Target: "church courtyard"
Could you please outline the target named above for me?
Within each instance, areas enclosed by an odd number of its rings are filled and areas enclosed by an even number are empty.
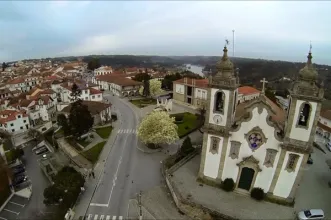
[[[201,205],[209,209],[237,219],[294,219],[295,213],[307,208],[323,208],[326,218],[331,218],[331,213],[329,207],[331,203],[331,191],[327,184],[327,180],[331,178],[331,173],[325,163],[325,158],[331,158],[331,153],[325,154],[315,148],[312,157],[314,160],[314,165],[308,165],[298,191],[294,208],[267,202],[261,202],[254,200],[250,197],[232,192],[228,193],[218,188],[213,187],[197,182],[197,178],[199,170],[200,160],[200,155],[196,156],[178,169],[173,174],[170,178],[176,193],[180,194],[182,198],[194,203]]]

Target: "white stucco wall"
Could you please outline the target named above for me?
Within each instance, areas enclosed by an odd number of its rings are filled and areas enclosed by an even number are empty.
[[[210,107],[209,123],[214,124],[215,124],[213,117],[216,115],[221,115],[222,119],[220,123],[218,124],[221,126],[225,126],[227,118],[225,116],[227,115],[229,106],[229,98],[230,92],[227,90],[221,90],[224,92],[225,98],[224,105],[224,109],[223,114],[218,113],[214,114],[213,111],[214,107],[215,97],[216,92],[221,91],[218,89],[211,89],[210,100],[210,104],[209,109]]]
[[[283,163],[280,174],[277,181],[276,186],[274,190],[273,194],[280,197],[286,198],[289,196],[295,180],[301,165],[303,157],[303,154],[293,153],[295,152],[286,152],[284,163]],[[286,167],[289,156],[290,153],[296,154],[299,155],[299,158],[297,162],[295,171],[293,172],[289,172],[284,168]]]
[[[184,85],[179,84],[175,84],[175,89],[176,93],[183,94],[184,94]]]
[[[202,99],[206,100],[207,98],[207,90],[198,88],[195,88],[195,93],[194,91],[195,97],[196,98]]]
[[[240,129],[237,132],[231,133],[226,154],[224,167],[222,176],[222,180],[228,178],[232,178],[236,182],[238,177],[239,169],[237,163],[241,162],[244,158],[253,155],[253,157],[259,161],[259,165],[262,171],[258,173],[256,179],[254,187],[261,187],[266,192],[268,192],[275,172],[279,157],[280,153],[279,141],[274,137],[274,128],[268,125],[267,122],[268,112],[264,108],[261,114],[258,113],[258,109],[257,107],[252,110],[253,115],[251,120],[247,122],[242,122]],[[245,134],[252,130],[255,126],[259,126],[262,130],[268,141],[253,152],[245,138]],[[273,167],[267,167],[263,165],[265,159],[266,153],[266,149],[274,149],[278,151],[274,162]],[[231,140],[241,142],[240,150],[238,159],[233,159],[229,157],[231,144]]]
[[[208,134],[207,147],[206,152],[206,156],[204,168],[204,175],[208,177],[216,179],[217,178],[220,162],[221,155],[223,144],[224,139],[221,137],[213,135]],[[219,149],[217,154],[213,154],[210,152],[211,142],[211,137],[216,137],[220,138],[219,145]]]
[[[305,101],[299,100],[297,100],[296,106],[293,123],[292,125],[292,129],[290,134],[290,138],[293,139],[304,141],[308,141],[309,140],[313,124],[316,112],[317,104],[316,102],[309,102],[311,106],[312,109],[311,110],[309,120],[309,125],[308,129],[296,127],[300,111],[301,104],[305,103]]]

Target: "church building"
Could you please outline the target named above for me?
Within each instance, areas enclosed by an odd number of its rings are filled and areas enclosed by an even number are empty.
[[[227,47],[224,47],[223,56],[217,64],[217,74],[209,79],[206,120],[203,129],[204,133],[199,178],[218,184],[230,177],[235,183],[235,191],[249,194],[253,188],[262,188],[268,196],[290,202],[294,200],[296,190],[301,179],[310,153],[311,152],[324,93],[323,85],[318,84],[318,74],[312,63],[312,55],[310,50],[306,65],[300,70],[298,78],[294,82],[290,90],[289,106],[286,111],[279,107],[264,95],[266,81],[262,79],[263,87],[259,98],[238,104],[238,95],[239,77],[235,75],[233,63],[229,59],[227,53]]]

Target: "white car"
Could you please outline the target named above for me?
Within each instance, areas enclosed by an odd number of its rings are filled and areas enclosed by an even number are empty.
[[[331,142],[328,142],[326,145],[327,149],[331,152]]]
[[[299,212],[297,216],[299,220],[320,220],[324,219],[324,214],[323,210],[319,209],[309,209],[311,210],[307,210]]]

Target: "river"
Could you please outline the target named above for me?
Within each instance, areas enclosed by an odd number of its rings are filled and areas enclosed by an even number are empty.
[[[203,72],[203,68],[205,67],[201,66],[200,66],[189,64],[184,65],[186,66],[186,69],[194,73],[198,74],[203,77],[205,77],[204,73]]]

